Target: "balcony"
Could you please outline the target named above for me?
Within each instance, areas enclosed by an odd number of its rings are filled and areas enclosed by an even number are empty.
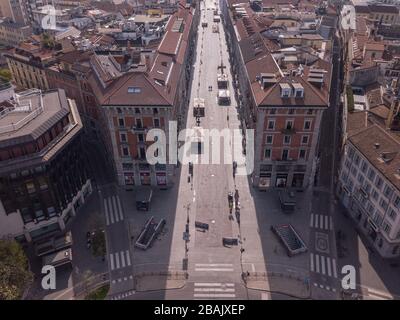
[[[297,131],[293,128],[285,128],[281,130],[282,133],[286,135],[289,135],[297,133],[295,132]]]
[[[147,133],[148,129],[147,127],[143,126],[133,126],[132,129],[133,132],[136,133]]]

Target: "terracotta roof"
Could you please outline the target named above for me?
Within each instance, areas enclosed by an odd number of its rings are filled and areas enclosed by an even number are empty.
[[[382,119],[382,120],[386,120],[388,117],[389,113],[389,109],[386,105],[382,104],[375,106],[371,108],[370,108],[369,112]]]
[[[362,153],[375,168],[393,184],[396,188],[400,190],[400,142],[399,138],[387,132],[382,128],[376,124],[370,126],[359,132],[349,137],[349,141]],[[382,155],[386,153],[387,160],[384,162]],[[379,148],[375,148],[375,144],[379,144]]]
[[[383,42],[374,42],[370,41],[365,43],[365,50],[382,51],[384,51],[385,47]]]

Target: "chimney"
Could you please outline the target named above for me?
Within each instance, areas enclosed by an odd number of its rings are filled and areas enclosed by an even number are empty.
[[[386,119],[386,124],[387,128],[394,130],[399,130],[400,128],[399,117],[400,119],[400,108],[399,101],[398,99],[394,99],[391,104],[387,120]]]
[[[380,145],[378,142],[375,142],[374,145],[375,149],[379,149]]]
[[[150,57],[149,55],[145,55],[146,73],[147,72],[149,72],[151,68],[151,64]]]

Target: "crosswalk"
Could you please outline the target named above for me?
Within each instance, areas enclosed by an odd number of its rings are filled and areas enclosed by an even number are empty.
[[[320,273],[320,274],[329,276],[330,277],[337,278],[337,268],[336,261],[335,259],[328,256],[319,255],[319,254],[310,253],[310,268],[312,272]]]
[[[112,253],[109,255],[110,259],[110,266],[111,270],[115,270],[123,268],[131,265],[131,261],[129,251],[127,250],[125,251],[123,251]]]
[[[106,221],[106,225],[108,226],[110,225],[124,220],[124,218],[121,204],[119,196],[112,196],[103,199],[104,204],[104,208]]]
[[[120,300],[128,297],[135,294],[136,292],[133,290],[131,290],[129,291],[115,295],[116,296],[111,297],[111,300]]]
[[[194,292],[193,296],[195,300],[204,299],[218,299],[234,298],[236,297],[235,290],[235,283],[227,283],[211,282],[205,283],[195,282],[194,285]]]
[[[316,228],[324,230],[333,230],[333,220],[331,216],[319,214],[315,214],[311,213],[310,220],[310,227]]]
[[[129,280],[133,280],[133,275],[128,276],[123,277],[115,279],[114,279],[111,281],[113,285],[114,284],[128,281]]]
[[[201,272],[200,271],[220,272],[230,272],[234,271],[233,264],[219,263],[207,263],[201,264],[203,263],[199,263],[195,264],[195,271]]]

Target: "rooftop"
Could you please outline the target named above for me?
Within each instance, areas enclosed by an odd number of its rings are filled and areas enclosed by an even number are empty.
[[[56,90],[43,93],[37,89],[32,89],[16,95],[15,99],[11,103],[0,105],[0,147],[10,144],[14,144],[18,139],[18,143],[22,143],[34,140],[43,134],[50,127],[65,116],[70,112],[64,90]]]

